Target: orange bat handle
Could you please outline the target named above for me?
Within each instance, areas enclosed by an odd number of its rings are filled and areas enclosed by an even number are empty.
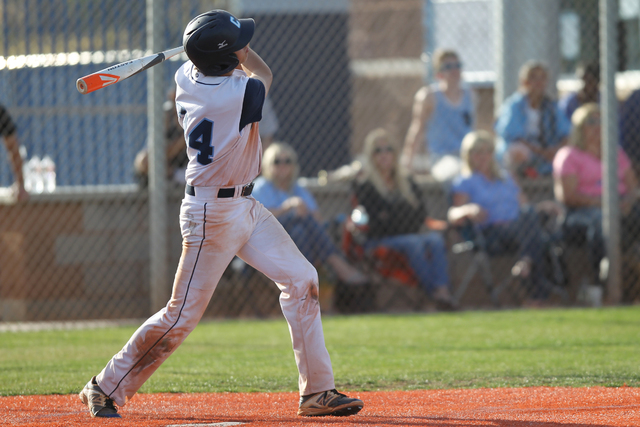
[[[77,80],[76,85],[78,91],[82,94],[86,94],[97,90],[109,85],[116,83],[120,80],[120,76],[109,74],[101,73],[86,76]]]

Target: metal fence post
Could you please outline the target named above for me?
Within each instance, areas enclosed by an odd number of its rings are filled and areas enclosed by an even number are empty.
[[[423,7],[423,23],[424,33],[423,50],[424,54],[423,57],[425,69],[425,83],[432,83],[434,74],[432,65],[433,54],[435,50],[435,39],[434,41],[435,34],[434,30],[435,22],[433,0],[424,0]]]
[[[560,66],[560,54],[558,44],[558,25],[559,3],[553,0],[539,0],[535,2],[526,2],[515,0],[497,0],[494,4],[494,30],[497,79],[495,86],[495,105],[498,109],[502,102],[519,88],[519,71],[522,65],[531,60],[543,61],[548,68],[550,82],[556,82]],[[548,86],[550,93],[556,95],[556,84]],[[535,33],[535,37],[527,36]]]
[[[505,0],[496,0],[494,7],[494,18],[495,22],[494,31],[496,78],[494,86],[494,104],[497,111],[504,101],[517,87],[517,66],[514,66],[514,62],[509,60],[508,55],[512,50],[511,41],[512,25],[509,17],[512,13],[512,3]]]
[[[616,34],[618,10],[618,0],[600,0],[600,41],[601,51],[600,56],[602,79],[602,146],[603,180],[602,206],[603,212],[603,231],[609,263],[607,289],[608,298],[611,303],[618,304],[621,300],[621,267],[622,263],[620,245],[620,218],[617,170],[618,137],[617,100],[615,84],[615,76],[617,69],[617,45]]]
[[[165,305],[170,295],[170,288],[168,284],[167,263],[168,256],[167,241],[167,208],[166,157],[165,148],[163,103],[165,97],[163,87],[163,66],[156,66],[148,70],[147,118],[148,122],[149,174],[149,233],[150,255],[150,309],[154,313]],[[147,0],[147,46],[153,53],[165,50],[167,46],[162,46],[163,40],[163,33],[164,11],[163,2],[159,0]]]

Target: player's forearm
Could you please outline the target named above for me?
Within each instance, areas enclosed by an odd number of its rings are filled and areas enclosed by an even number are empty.
[[[249,53],[246,60],[242,65],[243,68],[247,74],[251,77],[256,77],[260,79],[265,85],[265,89],[268,91],[270,87],[273,77],[272,73],[270,68],[258,54],[249,47]]]

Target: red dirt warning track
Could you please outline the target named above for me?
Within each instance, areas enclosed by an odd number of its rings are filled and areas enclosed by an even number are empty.
[[[17,426],[181,426],[244,426],[251,427],[274,426],[511,426],[519,427],[576,426],[640,426],[640,389],[627,387],[615,388],[596,387],[590,388],[564,388],[532,387],[532,388],[410,391],[388,392],[352,392],[348,395],[360,398],[366,403],[360,414],[350,417],[301,418],[296,416],[297,393],[218,393],[196,394],[140,394],[121,410],[122,419],[92,419],[76,395],[57,396],[20,396],[0,398],[0,425]]]

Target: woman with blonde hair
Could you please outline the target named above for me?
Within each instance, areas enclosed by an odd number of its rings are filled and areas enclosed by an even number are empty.
[[[519,259],[512,269],[512,274],[526,280],[531,286],[529,293],[532,305],[536,305],[548,297],[549,288],[544,279],[543,256],[546,244],[538,213],[527,206],[525,198],[517,184],[508,174],[501,170],[494,156],[495,145],[493,136],[487,131],[478,131],[467,134],[462,142],[461,155],[463,162],[462,174],[452,184],[452,205],[448,213],[448,220],[455,225],[463,225],[469,221],[474,224],[485,240],[488,253],[504,253],[516,250],[519,254]]]
[[[256,180],[253,192],[254,197],[266,207],[278,220],[289,234],[300,250],[312,264],[317,265],[327,263],[335,272],[339,280],[347,284],[364,284],[369,280],[364,274],[348,263],[338,250],[325,230],[317,204],[311,193],[297,183],[299,173],[298,158],[294,149],[289,144],[281,142],[274,142],[265,150],[262,160],[262,176]]]
[[[589,103],[577,108],[572,117],[573,128],[567,146],[558,151],[553,163],[554,191],[557,200],[565,205],[567,211],[564,226],[568,236],[582,235],[586,239],[589,252],[592,284],[597,284],[599,280],[599,264],[604,255],[604,242],[602,232],[602,172],[600,107],[595,103]],[[638,241],[640,218],[640,204],[638,204],[638,186],[637,179],[628,157],[622,149],[618,148],[617,156],[620,203],[623,250],[628,249],[632,243]]]
[[[386,130],[380,128],[372,131],[366,136],[364,149],[365,159],[364,173],[354,184],[354,193],[358,203],[365,208],[369,218],[365,249],[369,250],[379,246],[384,246],[399,252],[405,255],[421,286],[443,308],[448,309],[453,308],[454,304],[451,294],[445,243],[441,234],[437,232],[424,232],[427,211],[420,190],[410,177],[399,165],[400,148],[397,143]]]
[[[535,177],[539,175],[550,175],[552,168],[551,163],[555,154],[561,146],[565,144],[571,128],[569,121],[556,102],[547,92],[549,70],[546,65],[539,61],[529,61],[522,66],[519,73],[520,87],[518,91],[505,100],[499,111],[495,126],[495,130],[500,139],[498,147],[498,155],[513,174],[519,177]]]

